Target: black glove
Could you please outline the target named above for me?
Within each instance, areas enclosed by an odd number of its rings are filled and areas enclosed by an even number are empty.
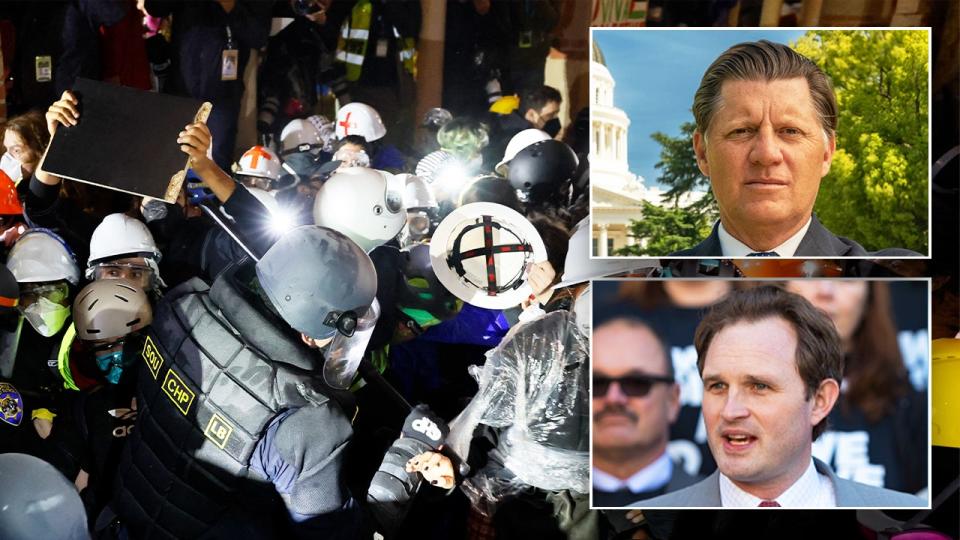
[[[368,489],[367,498],[368,508],[380,526],[377,530],[387,538],[392,538],[398,530],[422,481],[421,474],[414,472],[407,472],[405,468],[407,461],[418,455],[428,451],[437,451],[442,446],[449,431],[447,424],[423,404],[414,407],[405,420],[401,435],[387,451],[379,469],[375,474]]]
[[[449,432],[449,426],[425,404],[420,404],[410,412],[404,422],[402,433],[403,437],[413,438],[427,445],[430,450],[437,451],[443,444]]]

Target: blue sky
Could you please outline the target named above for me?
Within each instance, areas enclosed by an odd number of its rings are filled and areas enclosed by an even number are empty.
[[[643,176],[648,186],[659,185],[657,179],[659,171],[653,167],[659,160],[660,146],[649,137],[657,130],[676,137],[681,123],[694,120],[690,111],[695,92],[703,73],[712,61],[731,45],[745,41],[767,40],[784,43],[794,42],[804,34],[804,30],[739,30],[625,30],[593,29],[593,38],[604,54],[607,66],[616,82],[614,93],[614,105],[624,110],[631,119],[628,136],[630,172]]]

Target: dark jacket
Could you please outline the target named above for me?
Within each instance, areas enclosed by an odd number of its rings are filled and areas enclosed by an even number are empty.
[[[593,507],[625,507],[634,502],[684,488],[699,481],[701,477],[687,474],[681,465],[674,461],[672,474],[667,484],[656,490],[640,493],[633,493],[626,489],[615,492],[609,492],[593,489]]]
[[[5,12],[16,25],[14,48],[15,54],[10,67],[14,87],[7,98],[11,113],[17,113],[35,107],[45,108],[71,87],[78,76],[101,79],[100,27],[113,25],[119,22],[133,6],[126,0],[74,0],[70,1],[18,2],[4,2]],[[50,56],[53,80],[37,81],[37,57]]]
[[[269,31],[269,18],[271,3],[239,0],[228,15],[216,1],[147,0],[145,7],[149,14],[158,17],[173,15],[172,44],[175,52],[173,56],[173,77],[172,92],[211,101],[227,98],[239,100],[243,92],[242,75],[249,57],[250,48],[258,49],[266,45]],[[222,52],[227,44],[227,29],[228,25],[235,48],[239,50],[238,78],[234,81],[220,81]]]
[[[309,115],[317,103],[321,85],[328,85],[336,95],[346,89],[344,64],[334,62],[333,47],[328,46],[326,35],[329,31],[330,22],[322,26],[298,16],[287,27],[271,38],[258,77],[258,110],[262,111],[269,104],[279,107],[272,125],[257,125],[262,132],[269,133],[281,130],[289,120]],[[261,112],[260,119],[265,118]]]
[[[826,476],[832,482],[835,492],[836,507],[871,507],[875,508],[894,507],[920,507],[925,505],[928,501],[913,495],[875,487],[839,478],[835,474],[828,466],[814,457],[814,464],[818,474]],[[722,507],[719,483],[719,469],[705,479],[682,490],[632,504],[631,506],[644,508],[667,507],[705,507],[718,508]]]
[[[502,159],[507,146],[512,137],[521,131],[535,127],[525,118],[519,109],[507,115],[491,114],[490,121],[491,126],[490,143],[482,152],[485,168],[492,170],[497,163]]]
[[[360,84],[367,86],[393,86],[397,83],[399,75],[403,70],[398,61],[400,43],[395,37],[394,28],[401,38],[417,38],[420,33],[422,13],[420,3],[403,0],[371,0],[372,8],[368,44],[361,71]],[[386,40],[387,52],[385,56],[377,56],[375,52],[379,40]]]
[[[920,256],[920,254],[903,248],[889,248],[873,252],[866,251],[861,245],[854,241],[843,237],[836,236],[824,227],[814,214],[811,220],[810,227],[796,250],[795,257],[815,257],[819,256],[834,257],[891,257]],[[723,256],[718,234],[719,221],[705,240],[692,248],[683,250],[670,254],[670,256],[686,256],[719,257]]]

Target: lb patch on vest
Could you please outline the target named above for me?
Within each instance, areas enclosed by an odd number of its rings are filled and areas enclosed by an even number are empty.
[[[204,431],[204,435],[222,449],[224,448],[233,430],[233,426],[217,414],[214,414],[209,421]]]
[[[164,379],[162,386],[164,392],[184,415],[187,415],[195,397],[195,394],[171,368]]]
[[[164,362],[164,360],[158,349],[153,342],[150,336],[147,336],[142,352],[142,356],[149,368],[155,380],[158,378],[158,373]]]
[[[21,423],[23,416],[23,399],[17,390],[12,384],[6,383],[0,383],[0,420],[13,426],[17,426]]]

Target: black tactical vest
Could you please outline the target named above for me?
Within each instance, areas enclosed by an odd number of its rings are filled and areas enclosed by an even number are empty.
[[[283,504],[270,483],[249,468],[250,458],[266,425],[284,409],[324,403],[328,400],[314,376],[322,358],[278,328],[278,321],[255,310],[232,281],[229,271],[210,286],[194,278],[171,290],[156,307],[154,320],[139,359],[137,402],[138,418],[123,454],[118,477],[119,486],[112,506],[133,538],[273,537],[287,518]]]

